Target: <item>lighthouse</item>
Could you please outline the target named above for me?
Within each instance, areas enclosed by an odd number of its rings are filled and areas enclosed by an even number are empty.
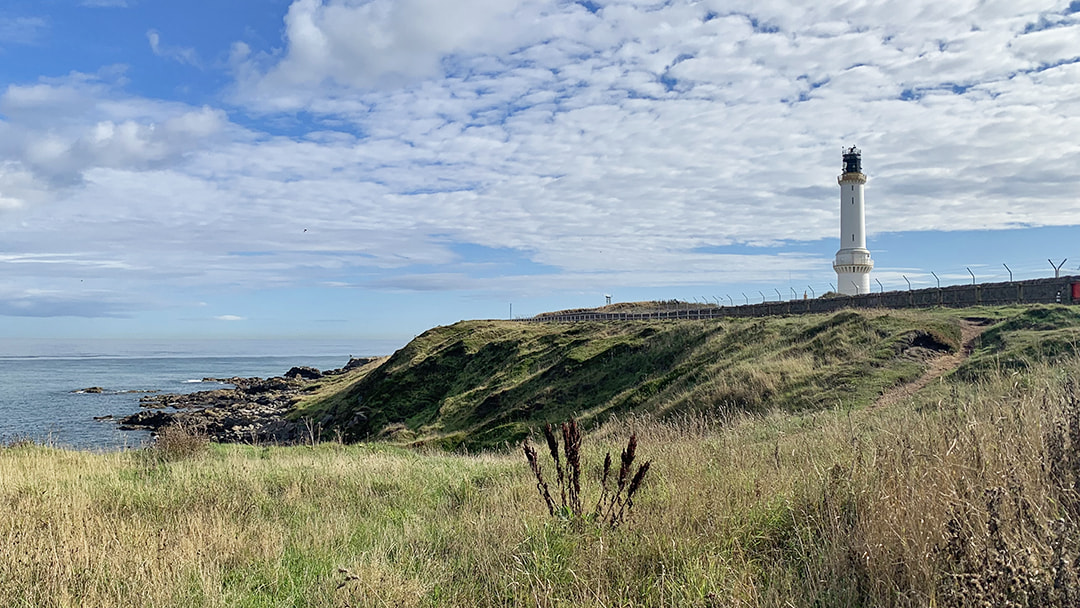
[[[837,288],[842,295],[855,295],[870,293],[870,273],[874,264],[866,245],[864,206],[864,186],[868,178],[862,173],[861,162],[861,151],[854,146],[843,151],[843,172],[838,178],[840,189],[840,248],[837,252],[833,266],[837,274]]]

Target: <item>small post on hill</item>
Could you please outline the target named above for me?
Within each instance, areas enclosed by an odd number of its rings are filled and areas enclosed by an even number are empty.
[[[937,282],[937,288],[939,289],[941,288],[940,283],[940,279],[933,270],[931,273],[933,275]]]
[[[1009,282],[1013,282],[1013,274],[1011,270],[1007,265],[1003,263],[1004,268],[1005,267],[1009,274]]]
[[[976,285],[976,278],[974,274],[970,269],[969,267],[965,267],[967,271],[968,271],[972,278],[972,285]]]
[[[909,292],[910,291],[912,291],[912,289],[910,281],[906,276],[907,275],[902,275],[902,276],[907,283]]]
[[[880,293],[883,293],[884,291],[883,286],[879,279],[875,278],[875,280],[879,286]]]

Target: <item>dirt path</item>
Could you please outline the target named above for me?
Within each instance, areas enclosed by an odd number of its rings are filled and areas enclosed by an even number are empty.
[[[960,366],[970,355],[973,350],[975,341],[989,325],[979,321],[963,319],[961,323],[961,347],[957,352],[939,356],[933,359],[929,367],[921,377],[909,383],[894,387],[881,395],[874,404],[874,408],[890,406],[910,397],[936,379],[948,372]]]

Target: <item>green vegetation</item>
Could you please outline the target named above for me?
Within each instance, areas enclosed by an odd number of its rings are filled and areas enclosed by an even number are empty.
[[[1072,307],[1044,307],[1010,308],[1014,313],[999,317],[1000,321],[981,335],[978,347],[971,357],[957,373],[965,379],[973,380],[988,372],[1005,370],[1014,371],[1026,369],[1032,365],[1052,364],[1066,357],[1074,357],[1080,354],[1077,347],[1080,342],[1080,309]],[[1000,314],[1002,309],[995,309]]]
[[[908,314],[843,313],[828,316],[710,324],[560,327],[478,323],[434,330],[369,374],[440,369],[434,353],[465,352],[452,365],[479,361],[521,385],[555,365],[585,365],[619,348],[613,359],[643,357],[647,346],[681,342],[691,353],[680,357],[669,347],[671,379],[641,403],[661,404],[650,416],[628,412],[596,423],[580,444],[582,487],[598,488],[605,452],[618,453],[636,432],[638,459],[652,461],[625,522],[615,527],[580,525],[581,519],[552,517],[519,445],[469,455],[379,443],[330,443],[290,448],[213,445],[179,432],[152,450],[96,454],[18,443],[0,448],[0,605],[13,607],[120,606],[376,607],[608,606],[751,607],[1073,606],[1080,595],[1080,418],[1080,356],[1069,339],[1080,320],[1071,307],[1015,307]],[[677,372],[693,360],[714,363],[721,376],[751,361],[765,370],[758,381],[775,394],[731,408],[731,398],[708,403],[709,395],[731,395],[716,384],[690,398],[711,376]],[[966,316],[988,320],[967,361],[902,400],[875,400],[877,392],[943,361],[942,348],[957,349]],[[820,401],[783,403],[820,369],[848,382]],[[537,345],[531,367],[495,365],[507,342]],[[482,390],[478,364],[445,394]],[[1031,346],[1044,338],[1055,346],[1032,357]],[[349,392],[324,388],[320,399],[333,408],[332,396]],[[335,379],[350,391],[367,379]],[[606,340],[603,347],[589,345],[589,335]]]
[[[845,311],[837,314],[707,321],[671,321],[567,324],[470,321],[427,331],[378,367],[361,370],[350,381],[338,378],[335,390],[322,390],[302,402],[296,415],[341,432],[347,440],[391,439],[401,442],[481,449],[520,441],[534,428],[574,416],[590,428],[615,415],[648,413],[658,415],[719,407],[759,413],[776,408],[792,411],[865,406],[890,387],[919,376],[925,368],[927,351],[955,351],[961,341],[957,315],[952,311]]]

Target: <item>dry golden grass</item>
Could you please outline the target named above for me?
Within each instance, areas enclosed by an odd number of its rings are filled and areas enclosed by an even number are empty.
[[[0,606],[883,606],[1072,605],[1076,602],[1080,463],[1080,409],[1068,379],[1080,375],[1080,359],[1016,374],[1003,373],[973,386],[938,380],[908,401],[875,409],[756,415],[712,410],[661,421],[637,417],[612,421],[585,438],[582,448],[582,488],[597,489],[605,451],[618,454],[631,431],[637,434],[639,459],[654,461],[628,521],[616,528],[575,525],[549,516],[520,450],[471,456],[412,452],[378,445],[265,448],[213,446],[179,451],[168,458],[142,452],[91,454],[27,445],[0,448]]]

